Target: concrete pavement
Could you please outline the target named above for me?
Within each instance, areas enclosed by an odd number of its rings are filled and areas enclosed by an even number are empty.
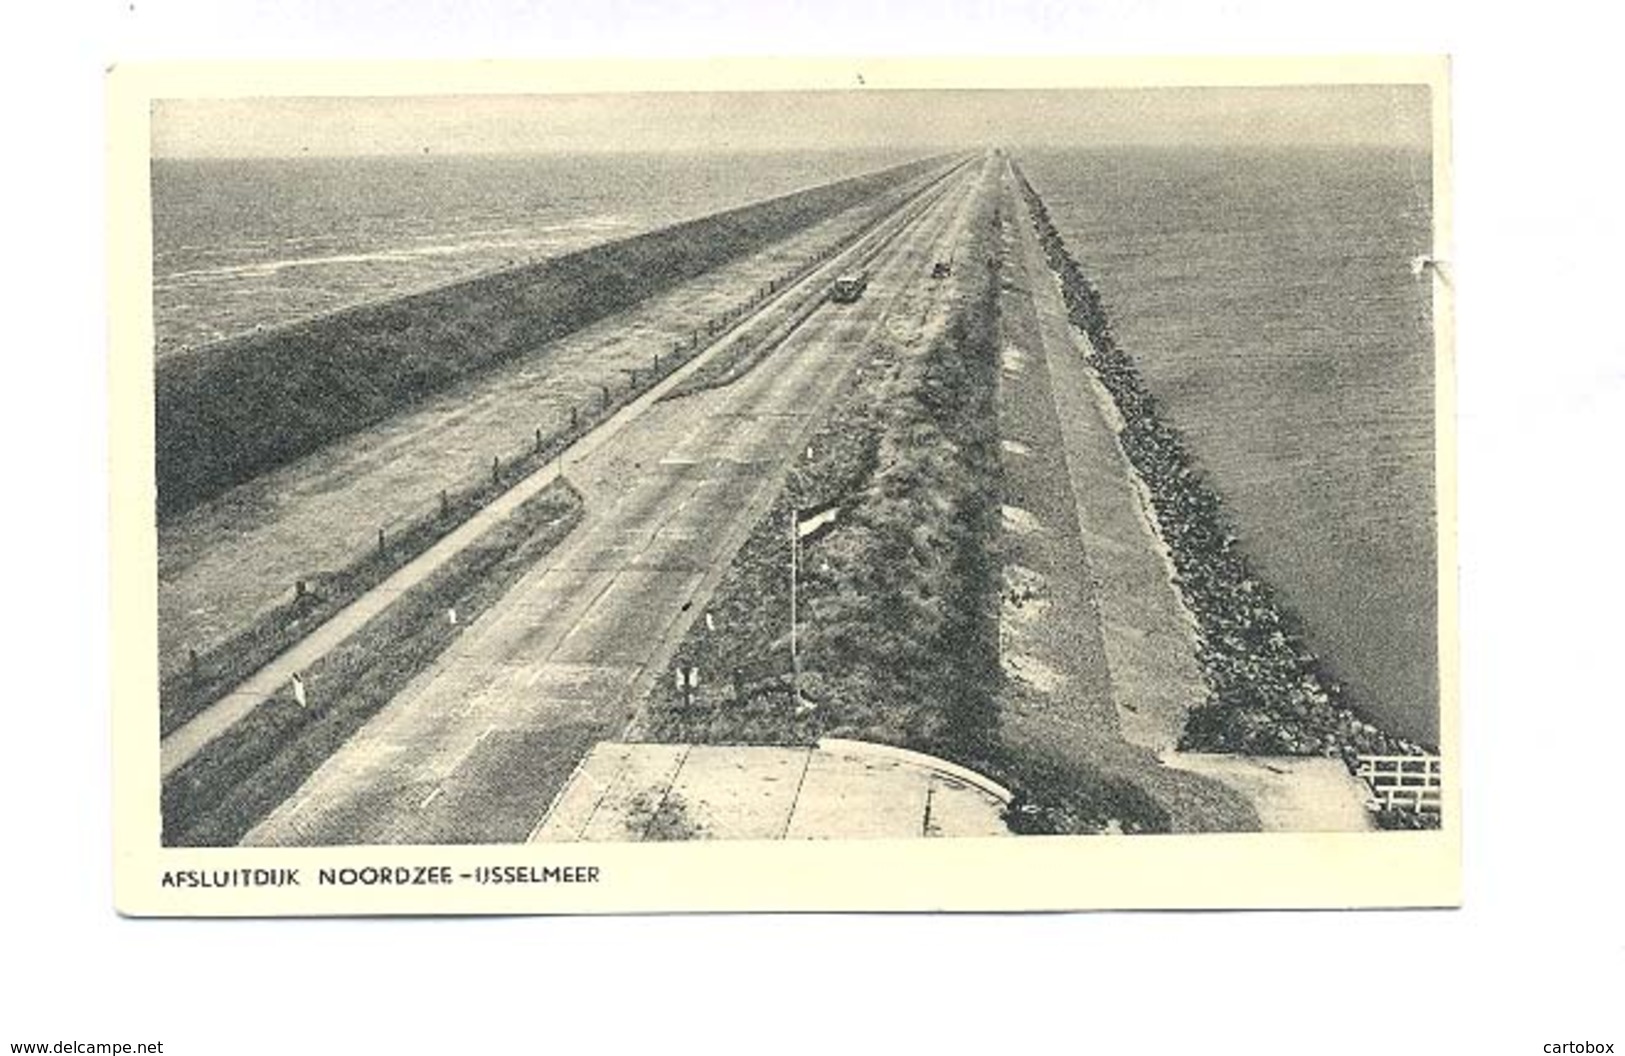
[[[836,839],[1010,836],[1002,817],[1012,793],[989,780],[939,758],[882,745],[825,738],[815,746],[768,746],[601,743],[584,759],[532,837],[531,842],[699,839]]]
[[[821,307],[760,366],[732,385],[648,406],[590,449],[570,454],[566,474],[585,496],[587,513],[574,532],[400,695],[344,745],[243,841],[258,845],[384,843],[509,842],[525,840],[586,749],[624,729],[648,679],[660,670],[775,492],[805,435],[858,359],[865,342],[885,323],[888,300],[906,284],[921,282],[955,238],[958,206],[982,172],[973,165],[875,260],[870,290],[857,304]]]
[[[737,343],[756,340],[758,319],[771,325],[777,317],[794,315],[820,299],[834,275],[871,252],[872,241],[881,241],[909,219],[906,206],[894,219],[882,222],[876,231],[767,302],[759,315],[729,331],[721,340],[640,396],[562,453],[560,457],[536,470],[355,602],[338,612],[289,650],[281,654],[225,696],[161,740],[160,773],[165,778],[230,727],[287,686],[292,676],[321,658],[410,589],[556,479],[567,466],[588,458],[623,428],[716,359],[729,355]]]

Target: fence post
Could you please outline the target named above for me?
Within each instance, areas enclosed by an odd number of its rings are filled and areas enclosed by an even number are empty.
[[[570,427],[573,432],[578,428],[578,410],[575,405],[571,405],[570,410]]]
[[[449,513],[449,499],[447,491],[442,488],[439,494],[440,506],[440,514],[442,518],[446,517]]]
[[[378,551],[381,555],[385,550],[385,529],[380,525],[377,532]]]
[[[539,426],[535,430],[535,447],[538,454],[542,449],[542,432]]]
[[[495,484],[500,482],[500,456],[494,456],[491,469],[492,480]]]

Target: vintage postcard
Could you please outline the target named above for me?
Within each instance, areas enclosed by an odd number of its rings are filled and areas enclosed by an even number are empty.
[[[1450,906],[1459,902],[1448,66],[1443,59],[1033,59],[140,66],[109,73],[116,907],[133,915]]]

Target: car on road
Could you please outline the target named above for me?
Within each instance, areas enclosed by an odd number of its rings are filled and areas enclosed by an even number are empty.
[[[835,281],[831,291],[831,300],[837,303],[851,303],[857,301],[862,295],[866,288],[869,276],[867,272],[840,275]]]

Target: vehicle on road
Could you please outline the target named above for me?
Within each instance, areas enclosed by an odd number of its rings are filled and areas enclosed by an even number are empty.
[[[831,300],[837,303],[851,303],[857,301],[862,295],[867,285],[869,277],[868,272],[843,274],[835,280],[831,292]]]

